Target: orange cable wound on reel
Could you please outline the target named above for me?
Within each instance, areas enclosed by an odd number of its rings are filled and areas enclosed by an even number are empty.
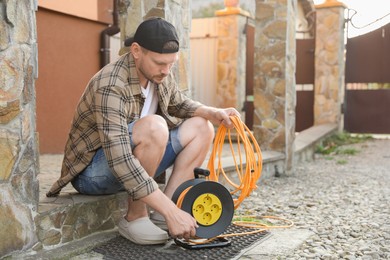
[[[236,116],[229,117],[234,125],[233,130],[229,129],[222,125],[218,128],[214,142],[213,147],[207,167],[211,174],[206,179],[210,181],[219,182],[220,175],[223,175],[227,183],[233,187],[232,191],[225,190],[228,194],[238,194],[236,199],[233,199],[234,209],[237,209],[244,199],[250,195],[253,190],[257,188],[256,184],[261,175],[262,167],[262,154],[259,145],[251,132],[246,125],[242,122],[240,118]],[[254,221],[244,221],[236,220],[231,223],[234,225],[252,229],[251,231],[236,233],[218,235],[207,239],[191,239],[186,242],[196,245],[200,245],[210,243],[219,238],[225,238],[235,236],[240,236],[264,232],[269,229],[278,228],[287,228],[295,225],[292,221],[278,217],[270,216],[257,217],[255,216],[243,216],[243,218],[268,219],[275,219],[286,223],[286,225],[273,225],[271,226]],[[228,135],[229,144],[238,177],[239,184],[235,183],[228,177],[223,168],[222,161],[222,156],[223,146],[225,142],[226,135]],[[183,189],[177,199],[177,206],[181,209],[184,199],[193,186],[189,184],[187,188]],[[237,151],[235,151],[231,134],[234,129],[237,134]],[[241,150],[244,150],[245,158],[245,162],[243,159]],[[239,160],[237,162],[236,153],[238,153]]]
[[[257,186],[256,184],[261,175],[262,167],[262,154],[259,146],[255,138],[248,127],[244,124],[238,116],[231,116],[230,119],[234,125],[233,129],[229,129],[222,125],[220,125],[217,131],[207,168],[209,169],[210,175],[206,178],[209,180],[218,182],[220,175],[223,175],[228,184],[233,187],[231,194],[237,194],[237,198],[234,201],[234,207],[236,210],[243,201]],[[235,164],[236,170],[238,176],[239,184],[232,181],[225,172],[222,165],[222,153],[226,135],[228,135],[229,144],[233,159]],[[236,155],[231,134],[234,129],[237,133],[237,152],[239,156],[239,161],[237,162]],[[242,151],[241,143],[242,143],[246,161],[243,161],[241,149]]]

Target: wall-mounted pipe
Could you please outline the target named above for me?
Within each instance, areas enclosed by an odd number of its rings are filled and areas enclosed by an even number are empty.
[[[108,64],[110,61],[110,37],[120,32],[120,29],[118,25],[118,0],[113,0],[113,24],[111,25],[107,28],[102,31],[100,37],[100,44],[101,48],[100,50],[101,54],[100,63],[101,68]]]

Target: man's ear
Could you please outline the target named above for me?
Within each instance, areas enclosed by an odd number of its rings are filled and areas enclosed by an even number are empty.
[[[137,43],[135,42],[131,44],[130,49],[131,53],[132,53],[134,58],[137,59],[140,57],[142,51],[141,46]]]

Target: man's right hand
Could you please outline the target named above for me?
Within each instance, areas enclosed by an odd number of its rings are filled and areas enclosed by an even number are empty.
[[[169,231],[170,236],[173,238],[183,238],[187,240],[191,238],[195,237],[197,225],[196,221],[191,215],[184,211],[176,207],[176,209],[174,210],[169,211],[165,218]]]
[[[169,230],[169,234],[174,238],[181,238],[188,239],[192,237],[195,237],[197,225],[196,221],[191,215],[184,211],[178,208],[173,201],[166,196],[162,191],[158,189],[152,193],[142,198],[141,200],[158,212],[164,217],[167,224]]]

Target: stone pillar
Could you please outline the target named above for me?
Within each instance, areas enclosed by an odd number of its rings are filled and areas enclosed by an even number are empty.
[[[254,93],[254,107],[255,107],[253,131],[258,142],[263,150],[271,150],[283,153],[286,157],[286,171],[290,170],[292,167],[294,147],[295,131],[295,106],[296,102],[295,83],[295,68],[296,58],[295,35],[295,25],[297,2],[296,0],[263,0],[261,1],[256,1],[256,34],[255,38]]]
[[[175,67],[174,72],[176,76],[177,82],[182,89],[186,89],[190,87],[191,80],[189,71],[190,65],[190,59],[189,36],[191,22],[190,1],[161,0],[157,1],[141,0],[119,0],[119,20],[121,32],[122,45],[126,38],[132,36],[140,23],[147,18],[156,16],[164,18],[175,26],[179,37],[180,43],[179,61]],[[128,50],[126,48],[122,48],[121,53],[122,53]]]
[[[39,197],[39,187],[37,177],[39,167],[38,162],[38,146],[36,130],[35,114],[36,108],[34,82],[37,77],[38,68],[37,63],[36,26],[35,12],[37,8],[37,0],[10,0],[8,1],[0,1],[0,125],[0,235],[1,239],[0,246],[0,257],[32,247],[37,241],[35,232],[34,217],[37,213],[37,209]]]
[[[338,124],[340,129],[342,129],[342,121],[341,106],[343,101],[344,93],[345,55],[344,23],[345,25],[344,15],[345,5],[335,0],[329,0],[322,4],[316,6],[316,35],[315,58],[315,76],[314,93],[315,97],[314,102],[314,125],[330,123]]]
[[[243,107],[245,99],[245,73],[246,69],[245,65],[246,55],[246,42],[245,27],[250,14],[238,7],[238,1],[231,1],[225,1],[225,9],[216,11],[217,21],[217,45],[216,49],[217,53],[217,89],[216,94],[218,107],[234,107],[240,109]]]

